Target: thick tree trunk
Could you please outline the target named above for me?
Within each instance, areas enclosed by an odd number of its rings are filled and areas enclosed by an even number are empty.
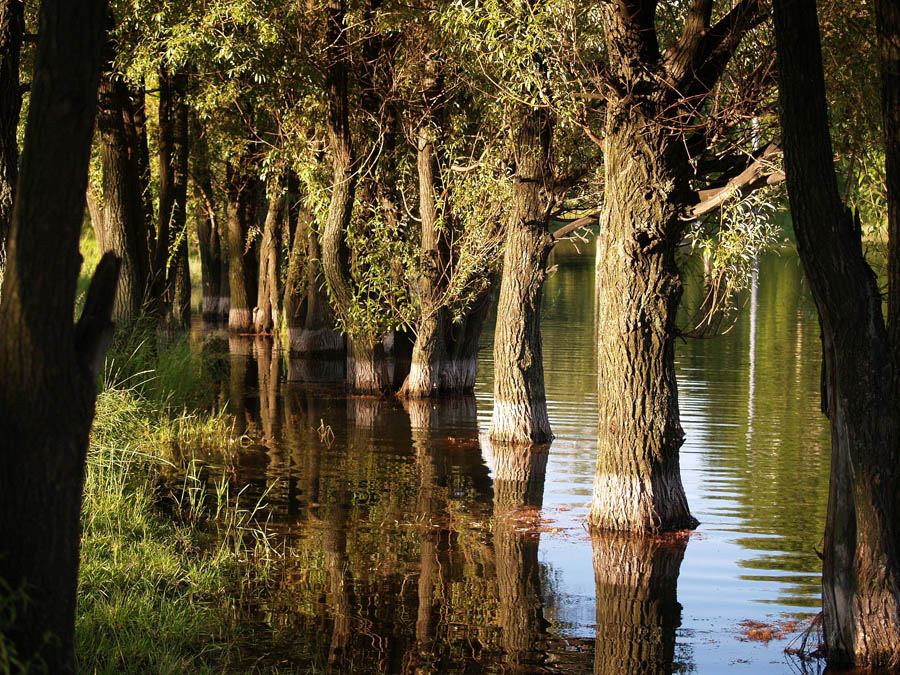
[[[825,640],[829,664],[900,667],[900,555],[898,551],[898,472],[900,468],[900,434],[893,354],[882,314],[882,300],[876,280],[863,255],[859,224],[840,199],[834,169],[825,98],[816,8],[813,0],[779,0],[774,5],[781,112],[788,194],[800,258],[819,312],[823,345],[823,408],[830,419],[832,435],[832,469],[823,553],[823,607]]]
[[[492,440],[507,442],[536,443],[548,442],[553,437],[548,419],[544,386],[540,313],[546,263],[553,241],[547,230],[547,191],[552,178],[550,171],[550,152],[552,125],[547,111],[533,110],[522,114],[516,146],[517,170],[513,210],[504,244],[504,260],[494,340],[494,404],[490,433]]]
[[[106,73],[102,76],[99,88],[99,108],[97,120],[103,176],[103,214],[99,229],[102,237],[98,242],[101,251],[113,251],[122,261],[115,304],[114,317],[118,323],[127,325],[136,319],[140,313],[144,298],[146,277],[142,277],[139,247],[140,221],[135,222],[135,203],[139,203],[139,195],[134,194],[136,183],[123,121],[127,92],[123,82],[114,80],[112,73]]]
[[[280,278],[281,239],[284,226],[283,219],[285,197],[280,181],[276,180],[269,202],[259,253],[259,267],[257,300],[254,318],[255,332],[262,334],[270,334],[277,330],[279,319],[279,305],[281,297]]]
[[[142,84],[134,88],[127,89],[124,124],[131,162],[133,187],[131,191],[136,200],[133,206],[135,213],[133,220],[138,226],[138,249],[139,275],[145,285],[144,292],[145,297],[149,294],[152,275],[153,258],[156,246],[154,219],[154,209],[151,186],[151,176],[146,119],[145,90]]]
[[[677,581],[688,538],[679,534],[644,537],[612,533],[593,532],[592,537],[594,570],[596,589],[596,627],[594,673],[598,675],[666,675],[673,672],[676,632],[680,624],[681,606],[677,600]]]
[[[540,534],[525,531],[518,519],[524,517],[527,523],[539,516],[542,503],[548,449],[547,445],[531,446],[520,446],[496,442],[493,446],[494,461],[494,545],[499,605],[498,620],[501,630],[500,642],[504,652],[504,662],[513,672],[530,671],[538,660],[548,624],[543,615],[540,573],[538,554]]]
[[[247,238],[253,217],[255,184],[252,178],[244,172],[244,161],[239,161],[237,166],[227,165],[227,200],[228,273],[230,296],[228,324],[230,332],[249,333],[253,331],[253,324],[250,304],[256,296],[255,280],[257,272],[253,248],[247,246]]]
[[[598,457],[590,519],[592,526],[602,529],[653,532],[696,527],[697,522],[690,514],[680,475],[679,451],[684,435],[679,419],[674,358],[675,320],[682,287],[674,256],[682,228],[677,205],[683,202],[687,182],[671,170],[680,163],[663,129],[631,107],[610,107],[607,116],[604,160],[606,169],[605,198],[597,247],[598,384],[599,395]]]
[[[22,97],[19,84],[19,69],[20,53],[25,29],[24,20],[24,0],[0,0],[0,286],[3,278],[6,261],[6,246],[12,219],[12,211],[17,174],[18,156],[17,133]]]
[[[350,337],[347,341],[346,378],[348,392],[362,394],[379,394],[391,392],[393,380],[389,371],[387,358],[382,342],[371,343],[365,338],[358,338]]]
[[[28,601],[15,608],[15,621],[4,636],[19,658],[54,673],[74,673],[74,625],[78,569],[81,496],[89,432],[94,413],[96,378],[113,328],[111,322],[119,262],[109,253],[98,267],[77,326],[72,321],[80,260],[78,244],[85,207],[85,193],[106,21],[106,4],[103,0],[79,2],[45,0],[40,4],[39,33],[27,127],[8,249],[9,255],[0,310],[0,481],[0,576],[12,590],[25,592]]]

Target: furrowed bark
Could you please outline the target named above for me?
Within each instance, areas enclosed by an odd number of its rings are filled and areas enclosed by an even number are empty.
[[[522,113],[519,122],[519,134],[516,144],[516,177],[513,209],[504,246],[503,268],[494,341],[494,404],[490,432],[491,439],[497,441],[527,443],[545,443],[553,438],[548,419],[545,394],[540,326],[540,311],[547,258],[554,242],[547,228],[547,187],[552,179],[549,166],[552,126],[549,113],[543,110],[534,109]]]
[[[898,555],[898,475],[900,468],[900,430],[894,374],[896,367],[882,313],[882,300],[875,276],[863,256],[860,225],[839,197],[828,123],[816,8],[813,0],[782,0],[774,2],[780,100],[788,194],[800,258],[820,317],[823,346],[823,408],[829,417],[832,435],[831,478],[823,553],[823,606],[825,645],[830,666],[900,667],[900,559]]]
[[[113,73],[107,72],[102,76],[99,88],[99,107],[97,121],[99,136],[102,171],[103,201],[103,213],[99,229],[102,237],[98,242],[101,251],[114,251],[122,262],[115,303],[114,318],[120,324],[128,324],[136,319],[140,313],[144,298],[146,278],[141,276],[139,241],[140,222],[136,222],[134,205],[140,196],[135,194],[134,168],[130,158],[128,143],[123,120],[127,92],[123,83],[114,79]]]
[[[230,164],[226,167],[227,179],[226,195],[228,200],[227,209],[228,269],[230,300],[228,318],[229,331],[240,333],[250,333],[253,329],[251,306],[251,299],[256,297],[255,281],[258,273],[253,246],[247,246],[247,239],[253,216],[255,185],[253,178],[246,173],[247,156],[241,156],[234,165]]]

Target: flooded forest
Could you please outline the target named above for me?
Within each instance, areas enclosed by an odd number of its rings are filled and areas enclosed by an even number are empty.
[[[0,673],[577,673],[612,674],[894,672],[900,668],[900,11],[893,0],[846,4],[829,0],[457,0],[410,5],[388,0],[79,0],[0,0]]]

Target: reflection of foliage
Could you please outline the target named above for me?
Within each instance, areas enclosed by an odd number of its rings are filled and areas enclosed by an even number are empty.
[[[749,286],[754,268],[760,255],[774,246],[778,239],[779,229],[775,223],[774,217],[778,209],[769,192],[755,191],[746,196],[737,195],[737,199],[731,199],[708,218],[694,221],[687,235],[693,250],[701,250],[706,261],[705,282],[708,291],[701,307],[703,315],[695,329],[702,330],[719,324],[724,316],[728,315],[736,309],[738,294]]]

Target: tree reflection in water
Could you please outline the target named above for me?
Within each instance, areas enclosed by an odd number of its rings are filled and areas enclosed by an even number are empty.
[[[594,675],[646,675],[670,673],[675,669],[674,662],[676,631],[681,622],[681,606],[677,600],[677,581],[689,536],[686,532],[644,537],[627,534],[593,532],[592,539],[596,595],[596,629]]]
[[[549,445],[512,445],[492,443],[495,462],[494,491],[494,545],[499,605],[498,618],[501,631],[500,639],[504,663],[511,672],[527,671],[542,661],[545,654],[548,623],[544,618],[538,553],[540,534],[534,523],[542,505]]]

